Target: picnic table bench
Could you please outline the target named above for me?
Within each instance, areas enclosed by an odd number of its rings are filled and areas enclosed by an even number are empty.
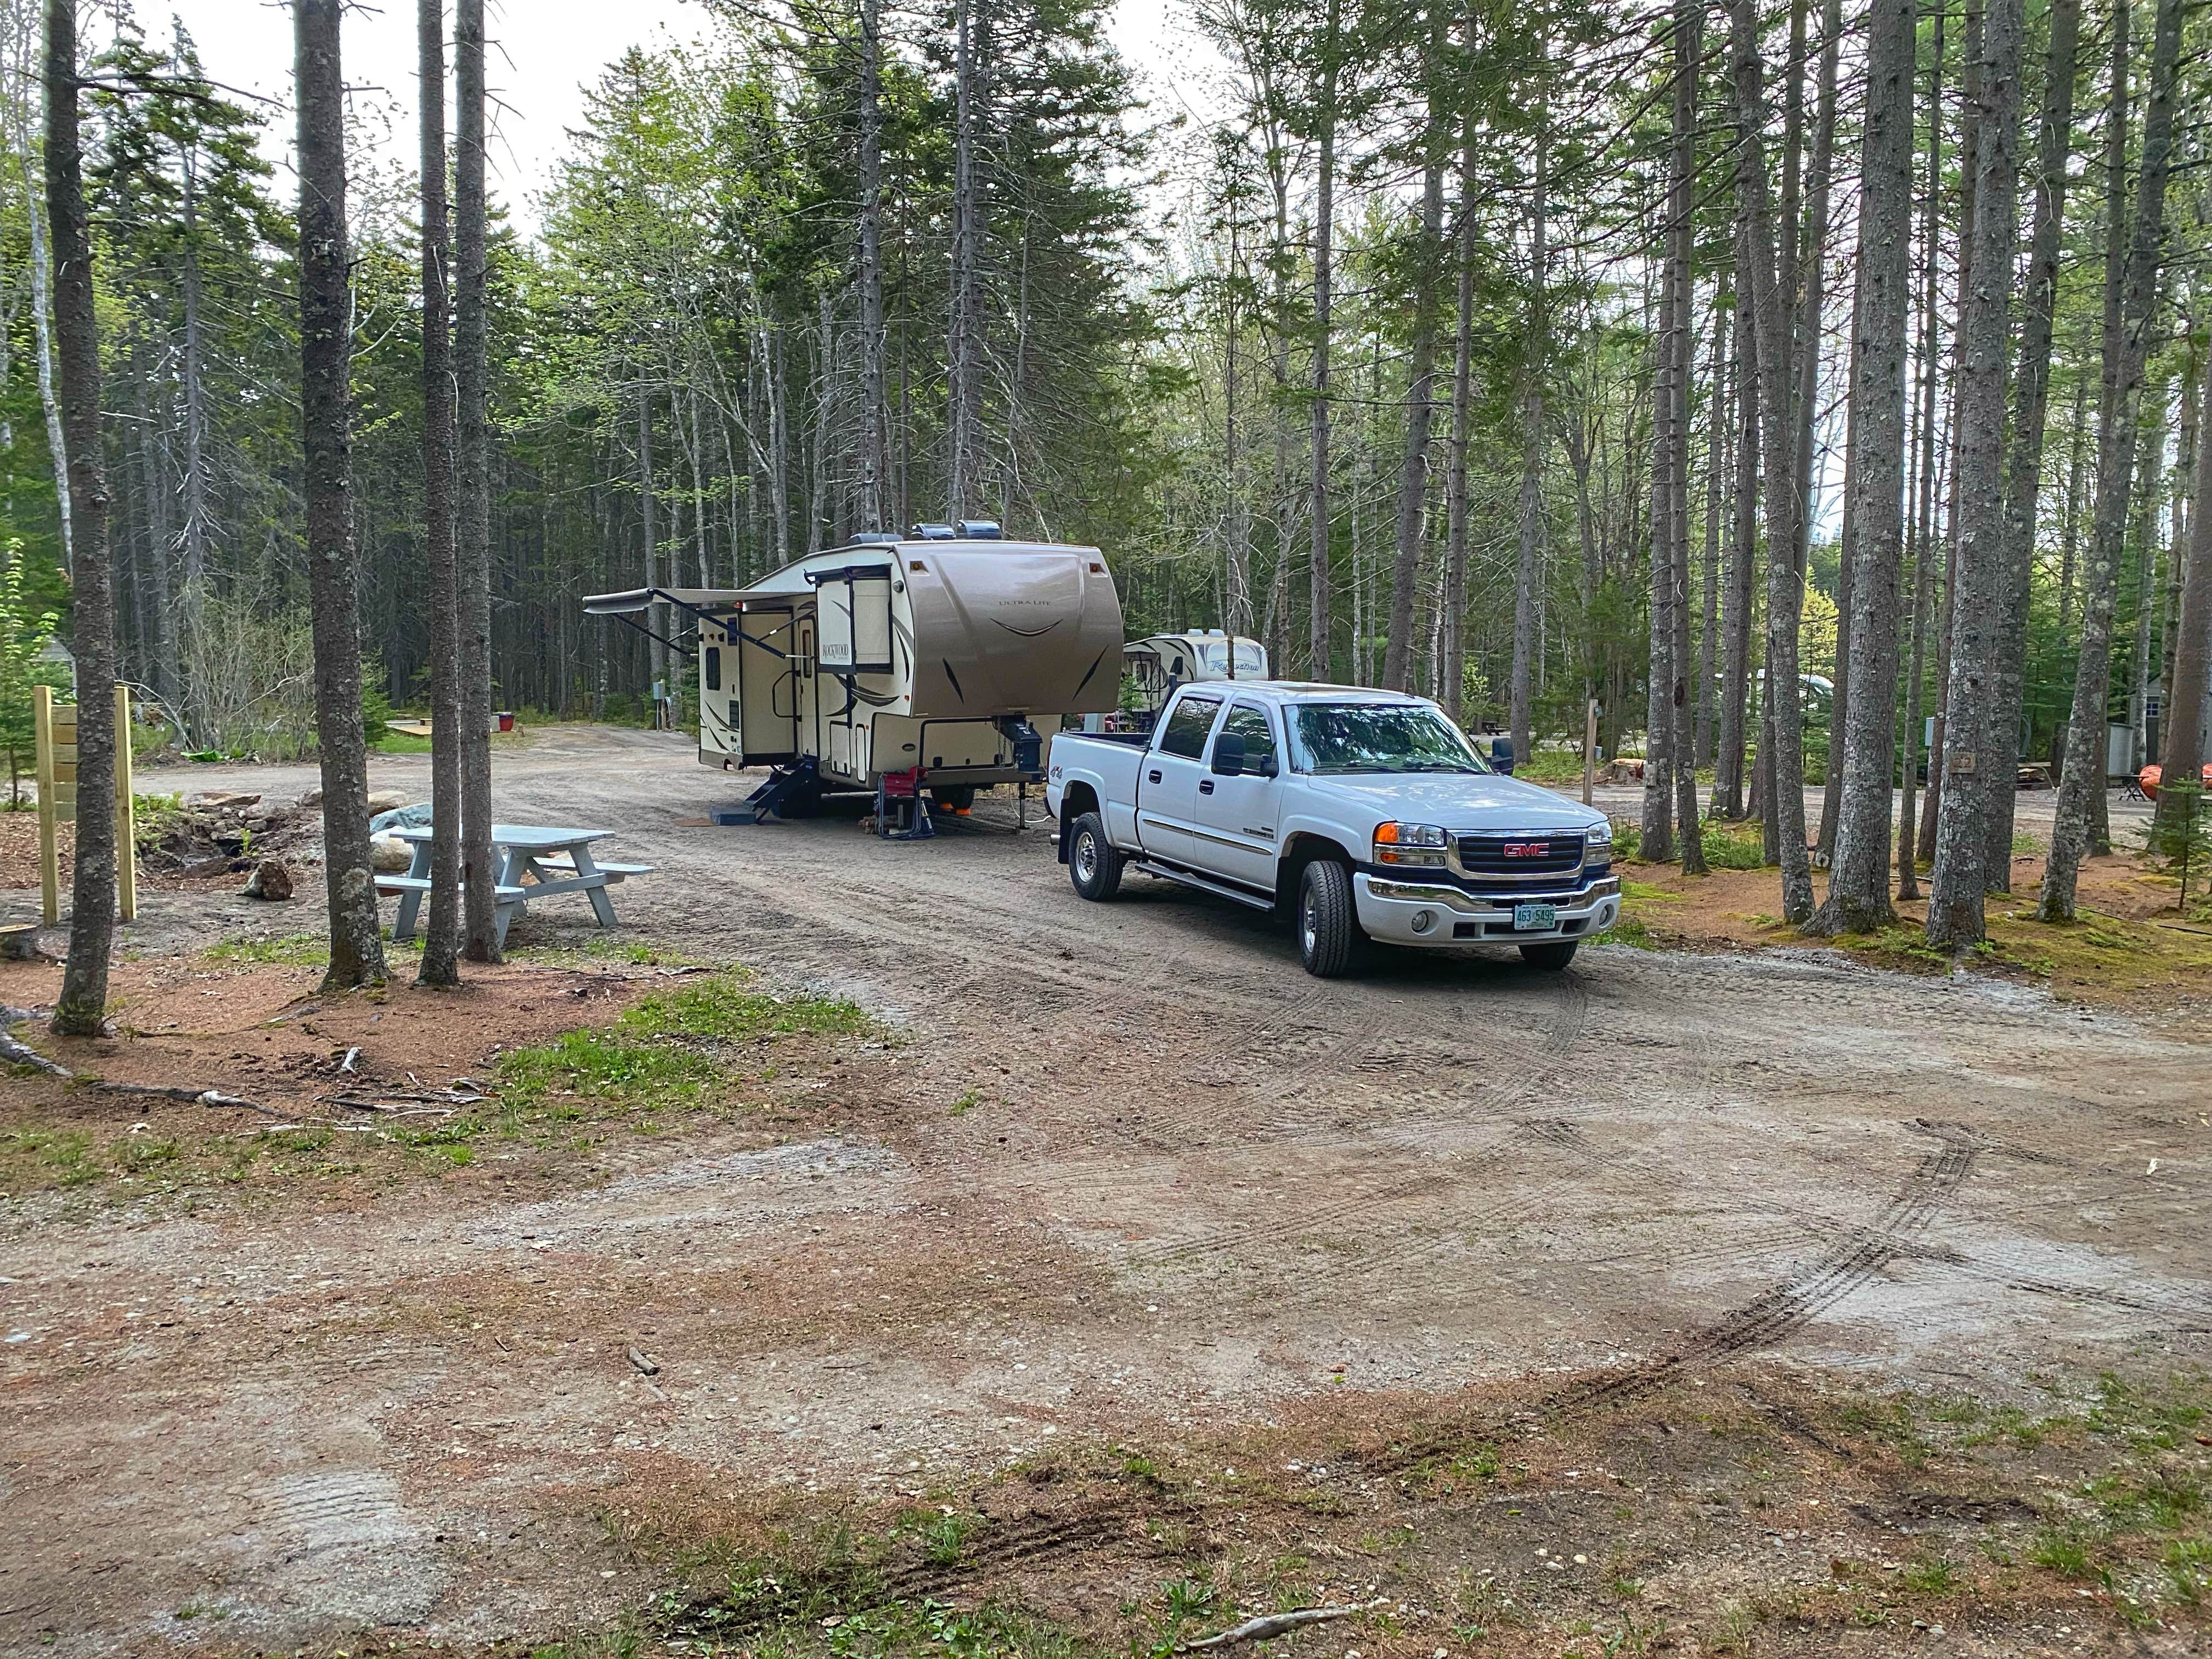
[[[653,865],[597,862],[590,850],[593,842],[608,838],[613,832],[569,827],[493,824],[491,833],[495,868],[495,933],[501,946],[514,917],[525,912],[531,900],[567,892],[586,893],[600,927],[614,927],[617,921],[607,888],[631,876],[653,873]],[[431,828],[400,827],[389,833],[413,846],[410,871],[404,876],[379,876],[377,890],[399,896],[392,937],[396,942],[412,939],[422,902],[430,890]]]

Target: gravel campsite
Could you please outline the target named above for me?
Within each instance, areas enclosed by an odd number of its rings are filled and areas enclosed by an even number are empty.
[[[9,1553],[5,1645],[68,1653],[432,1650],[492,1638],[884,1618],[883,1607],[1006,1606],[1101,1639],[1166,1619],[1160,1585],[1249,1601],[1388,1603],[1362,1650],[1424,1655],[1479,1626],[1500,1651],[1553,1652],[1576,1625],[1723,1645],[1739,1627],[1771,1651],[1877,1653],[1942,1624],[1955,1652],[2191,1651],[2130,1619],[2166,1584],[2157,1510],[2198,1489],[2207,1328],[2203,1048],[2169,1007],[2100,1008],[1995,976],[1891,972],[1832,953],[1594,948],[1559,975],[1490,957],[1407,957],[1358,982],[1306,979],[1280,926],[1158,883],[1100,909],[1069,892],[1049,833],[994,798],[921,847],[878,842],[845,817],[726,829],[704,821],[719,784],[668,734],[553,727],[498,761],[503,799],[603,824],[660,868],[624,888],[615,934],[550,902],[517,927],[514,964],[453,992],[317,1000],[313,902],[240,900],[237,878],[149,892],[118,975],[118,1037],[47,1048],[76,1069],[233,1093],[252,1108],[104,1098],[19,1077],[4,1106],[8,1495],[40,1522]],[[666,1102],[560,1104],[514,1056],[651,1009],[700,1000],[735,969],[747,975],[702,1025],[712,1074]],[[313,787],[309,768],[225,769],[221,789],[280,801]],[[40,1001],[53,967],[0,965],[0,1003]],[[457,1087],[489,1103],[348,1109]],[[425,763],[382,759],[371,781],[404,790]],[[2058,1546],[2092,1553],[2086,1578],[2050,1566]]]

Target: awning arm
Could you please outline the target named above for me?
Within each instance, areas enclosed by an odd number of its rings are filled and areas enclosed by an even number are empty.
[[[696,657],[696,653],[692,647],[661,635],[646,625],[635,621],[630,613],[618,611],[603,610],[593,613],[604,618],[611,618],[687,657]]]

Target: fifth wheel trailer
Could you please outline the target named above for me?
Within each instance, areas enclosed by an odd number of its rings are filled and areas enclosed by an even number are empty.
[[[1031,719],[1110,710],[1118,701],[1122,649],[1121,605],[1103,554],[1092,548],[1006,540],[990,526],[960,526],[963,535],[933,526],[910,538],[865,538],[795,561],[744,589],[641,589],[586,598],[586,612],[629,620],[662,604],[694,625],[700,717],[697,758],[710,767],[776,769],[782,800],[836,792],[873,791],[883,776],[924,768],[928,788],[950,792],[1040,779],[1040,738]]]

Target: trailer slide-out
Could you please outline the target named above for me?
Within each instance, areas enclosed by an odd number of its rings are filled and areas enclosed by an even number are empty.
[[[929,787],[943,792],[1039,779],[1036,719],[1054,730],[1060,716],[1113,709],[1120,690],[1123,627],[1120,600],[1103,555],[1097,549],[1003,540],[992,526],[961,526],[968,534],[872,538],[802,558],[741,589],[644,588],[586,598],[586,613],[633,620],[696,654],[700,714],[698,759],[719,769],[809,767],[823,791],[873,791],[883,775],[925,768]]]

